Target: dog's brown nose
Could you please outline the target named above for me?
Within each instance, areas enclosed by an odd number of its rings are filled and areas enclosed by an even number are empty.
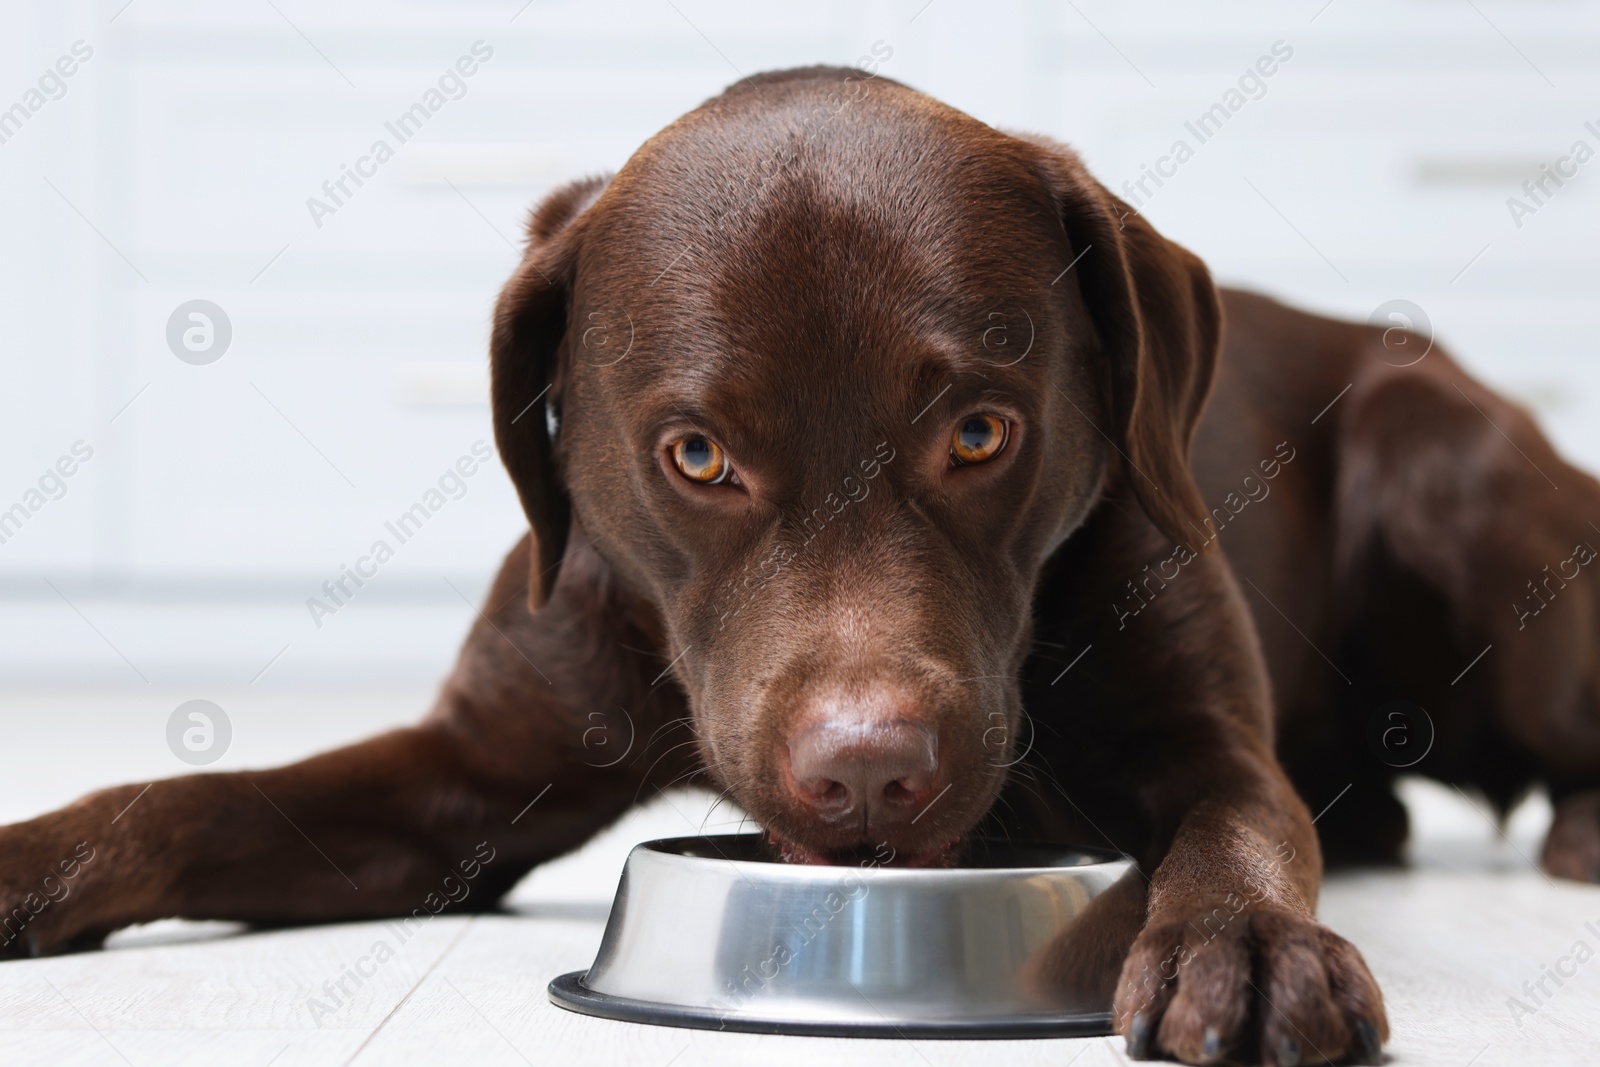
[[[891,721],[824,721],[804,728],[788,742],[793,788],[802,801],[830,821],[849,821],[877,827],[909,822],[932,797],[932,788],[938,769],[937,736],[928,726],[899,718]]]

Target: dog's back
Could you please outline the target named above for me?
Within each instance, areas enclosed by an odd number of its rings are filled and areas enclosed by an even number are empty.
[[[1600,540],[1588,518],[1600,515],[1600,490],[1592,478],[1561,460],[1525,412],[1475,381],[1428,336],[1310,315],[1249,292],[1223,291],[1226,335],[1214,393],[1197,435],[1193,464],[1212,516],[1203,534],[1217,537],[1251,606],[1274,685],[1280,757],[1314,810],[1353,786],[1318,825],[1329,860],[1395,860],[1406,831],[1405,812],[1391,792],[1391,778],[1402,769],[1481,788],[1504,809],[1551,764],[1594,765],[1600,751],[1593,643],[1574,636],[1594,632],[1598,585],[1583,560]],[[1596,841],[1568,846],[1573,875],[1595,878]],[[1550,782],[1557,801],[1584,782]]]

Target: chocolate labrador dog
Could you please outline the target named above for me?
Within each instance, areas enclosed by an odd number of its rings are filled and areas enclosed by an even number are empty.
[[[822,67],[748,78],[653,137],[616,175],[566,185],[533,213],[526,255],[497,302],[492,341],[495,434],[532,528],[506,561],[433,712],[420,724],[274,771],[197,775],[106,790],[0,833],[0,936],[11,954],[91,946],[117,927],[170,915],[276,924],[400,915],[439,899],[440,877],[492,846],[467,907],[480,906],[671,783],[698,780],[736,799],[790,862],[851,862],[867,852],[917,866],[960,862],[963,842],[982,832],[1108,845],[1135,855],[1142,871],[1098,942],[1068,945],[1037,976],[1069,985],[1089,956],[1112,960],[1101,995],[1133,1055],[1294,1063],[1379,1058],[1388,1029],[1380,992],[1357,950],[1314,919],[1324,859],[1395,860],[1406,827],[1389,782],[1399,765],[1484,790],[1501,805],[1541,781],[1558,802],[1544,863],[1553,873],[1593,881],[1600,873],[1600,698],[1594,558],[1600,486],[1556,457],[1527,416],[1470,379],[1422,336],[1324,320],[1213,286],[1205,267],[1095,182],[1068,149],[1038,137],[1007,135],[887,79]],[[40,874],[72,864],[72,892],[38,907]]]

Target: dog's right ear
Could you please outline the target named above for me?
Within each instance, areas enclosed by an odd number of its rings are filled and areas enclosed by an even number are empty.
[[[492,407],[496,440],[503,462],[517,490],[532,533],[528,595],[530,611],[542,607],[554,585],[565,549],[572,512],[559,463],[558,420],[563,387],[569,307],[582,229],[579,219],[609,183],[609,175],[572,182],[551,193],[534,211],[528,225],[528,241],[522,261],[496,301],[491,339]]]

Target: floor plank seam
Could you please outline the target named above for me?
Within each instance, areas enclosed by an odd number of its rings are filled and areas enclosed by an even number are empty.
[[[474,915],[468,917],[461,930],[445,949],[424,972],[413,986],[367,1037],[345,1063],[342,1067],[350,1067],[431,975],[459,944],[478,916]]]

